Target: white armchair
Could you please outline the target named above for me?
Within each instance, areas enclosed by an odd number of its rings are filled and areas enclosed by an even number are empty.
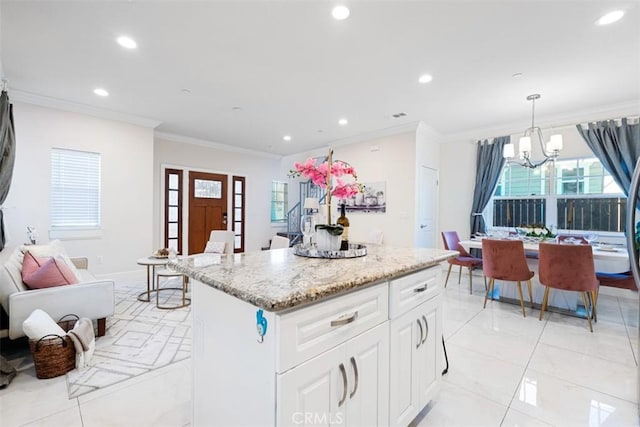
[[[232,255],[234,252],[234,242],[235,236],[233,231],[219,230],[212,230],[210,233],[209,242],[225,242],[224,254]]]
[[[8,330],[0,330],[0,336],[7,336],[11,339],[19,338],[25,335],[22,329],[23,321],[36,309],[42,309],[56,320],[68,314],[75,314],[79,316],[98,320],[98,336],[105,335],[106,317],[114,315],[115,305],[114,281],[110,280],[98,280],[86,270],[88,262],[87,258],[76,258],[71,260],[78,270],[79,280],[77,284],[39,289],[28,289],[22,281],[22,268],[23,252],[21,247],[12,250],[6,247],[0,254],[0,303],[9,317]]]

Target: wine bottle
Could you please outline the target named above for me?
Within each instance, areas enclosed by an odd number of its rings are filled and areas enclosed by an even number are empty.
[[[349,227],[350,225],[349,220],[346,216],[345,211],[346,209],[345,204],[341,204],[340,212],[341,214],[336,223],[343,226],[343,230],[340,250],[348,250],[349,246],[348,235]]]

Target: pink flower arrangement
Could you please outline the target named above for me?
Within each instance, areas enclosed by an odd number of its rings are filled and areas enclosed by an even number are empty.
[[[346,162],[340,161],[332,161],[333,150],[329,150],[328,160],[316,166],[316,160],[309,158],[303,163],[294,163],[295,170],[290,171],[289,176],[294,177],[302,176],[312,180],[313,183],[327,190],[328,221],[331,223],[331,196],[341,199],[347,199],[352,197],[361,191],[361,184],[357,182],[357,176],[354,168]],[[351,175],[353,182],[344,182],[343,178]],[[332,180],[335,176],[335,186]]]

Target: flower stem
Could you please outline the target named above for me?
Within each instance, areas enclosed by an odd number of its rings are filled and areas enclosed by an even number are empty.
[[[332,224],[331,217],[331,193],[332,189],[331,182],[331,172],[332,160],[333,150],[329,149],[327,164],[327,187],[326,185],[327,191],[327,218],[328,224]]]

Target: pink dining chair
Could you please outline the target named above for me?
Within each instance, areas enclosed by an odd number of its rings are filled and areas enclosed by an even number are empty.
[[[493,295],[495,280],[516,282],[519,294],[520,302],[524,318],[526,317],[521,282],[526,281],[527,283],[530,304],[533,308],[533,301],[531,283],[531,279],[535,273],[529,269],[526,259],[523,242],[518,240],[482,239],[483,268],[484,276],[490,279],[484,301],[484,307],[485,309],[489,294]]]
[[[588,245],[572,245],[549,243],[540,243],[539,248],[539,268],[540,282],[545,288],[539,320],[541,320],[548,303],[550,288],[581,292],[590,331],[593,333],[592,318],[597,321],[596,307],[598,287],[599,283],[595,271],[592,247]]]
[[[460,244],[460,239],[456,231],[443,231],[441,234],[443,240],[444,246],[446,250],[454,250],[460,252],[459,256],[448,259],[449,267],[444,286],[446,288],[453,264],[459,266],[459,276],[458,283],[460,285],[462,268],[464,267],[468,268],[469,274],[469,293],[472,294],[472,269],[482,266],[482,260],[483,259],[471,256]]]

